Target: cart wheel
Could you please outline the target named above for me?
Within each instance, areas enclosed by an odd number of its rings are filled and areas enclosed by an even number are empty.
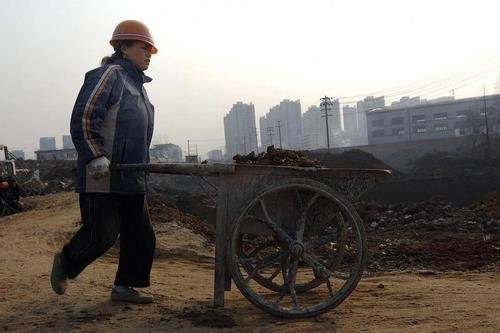
[[[288,179],[276,184],[260,193],[244,207],[235,222],[229,239],[228,264],[233,280],[243,295],[255,305],[267,312],[280,317],[297,318],[315,316],[337,306],[353,291],[362,275],[366,261],[365,234],[361,220],[354,208],[326,185],[309,179]]]

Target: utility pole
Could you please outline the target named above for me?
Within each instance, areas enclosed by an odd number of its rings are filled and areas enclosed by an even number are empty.
[[[273,133],[273,127],[267,127],[268,134],[270,139],[270,145],[273,145],[272,139]]]
[[[257,155],[259,153],[258,144],[258,133],[256,127],[253,128],[255,137],[256,151]]]
[[[276,121],[278,122],[278,126],[275,126],[278,128],[279,132],[279,137],[280,149],[282,149],[282,145],[281,132],[281,128],[280,121]]]
[[[484,112],[485,119],[486,133],[487,148],[486,153],[486,159],[489,159],[490,155],[490,145],[489,130],[488,121],[487,110],[485,92],[485,86],[483,82],[483,94]]]
[[[190,156],[190,142],[188,138],[187,143],[187,156]]]
[[[327,148],[328,154],[330,151],[330,147],[329,128],[328,117],[333,116],[328,114],[328,107],[332,105],[331,98],[325,95],[325,97],[319,99],[322,101],[320,105],[320,106],[324,107],[324,115],[320,116],[323,117],[324,117],[326,122],[326,132],[327,144]]]

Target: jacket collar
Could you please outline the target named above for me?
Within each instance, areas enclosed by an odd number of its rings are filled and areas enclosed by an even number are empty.
[[[120,65],[122,68],[126,69],[125,70],[133,80],[135,82],[141,87],[142,87],[143,83],[147,83],[152,81],[152,78],[149,77],[145,75],[143,71],[138,70],[137,68],[130,60],[121,58],[123,59],[117,59],[113,61],[113,65],[114,64]]]

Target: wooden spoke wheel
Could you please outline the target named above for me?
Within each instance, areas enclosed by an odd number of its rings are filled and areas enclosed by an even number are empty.
[[[366,263],[365,233],[361,220],[354,208],[330,188],[322,183],[308,179],[283,179],[282,181],[262,191],[243,208],[235,221],[230,235],[227,262],[234,282],[245,297],[258,307],[276,316],[294,318],[309,317],[318,315],[335,307],[348,297],[355,288],[360,279]]]

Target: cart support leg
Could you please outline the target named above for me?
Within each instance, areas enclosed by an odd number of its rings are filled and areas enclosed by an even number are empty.
[[[214,307],[224,307],[224,292],[227,286],[227,277],[228,273],[226,269],[226,249],[227,245],[226,234],[226,229],[227,223],[226,221],[228,212],[227,207],[228,209],[227,184],[222,176],[218,191],[217,202],[216,231],[215,258],[214,283]],[[229,285],[230,283],[230,277],[229,279]]]

